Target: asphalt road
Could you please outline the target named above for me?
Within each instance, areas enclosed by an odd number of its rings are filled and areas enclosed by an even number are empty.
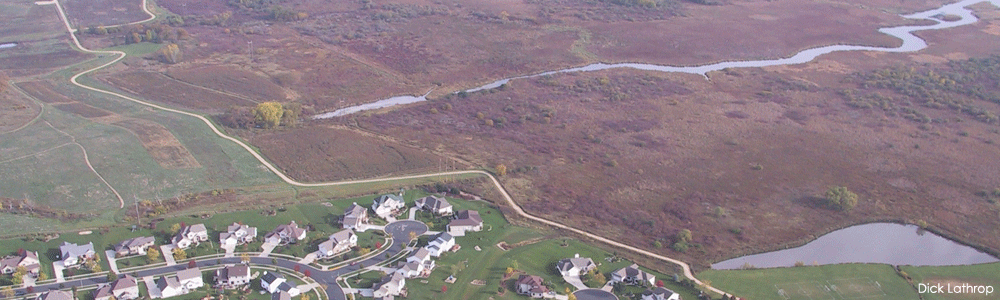
[[[582,289],[584,290],[579,290],[574,293],[578,300],[618,300],[617,296],[609,292],[598,289]]]

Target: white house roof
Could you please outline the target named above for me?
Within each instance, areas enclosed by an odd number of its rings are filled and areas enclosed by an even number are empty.
[[[355,235],[354,231],[351,229],[346,229],[341,231],[340,231],[329,236],[330,240],[334,242],[335,244],[339,244],[345,242],[349,240],[351,236]]]
[[[79,245],[67,242],[64,242],[60,247],[60,251],[62,254],[62,258],[64,259],[68,257],[76,257],[85,255],[94,254],[94,250],[92,242],[83,245]]]
[[[560,271],[564,272],[568,271],[574,267],[580,270],[586,271],[593,267],[597,267],[592,260],[593,259],[587,258],[569,258],[563,259],[556,264]]]
[[[182,270],[177,272],[177,277],[179,281],[185,281],[193,279],[200,279],[202,275],[200,269],[198,267]]]

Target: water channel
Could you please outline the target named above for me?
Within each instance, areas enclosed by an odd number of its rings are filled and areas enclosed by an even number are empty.
[[[803,50],[790,57],[770,60],[730,61],[698,66],[672,66],[637,63],[621,63],[613,64],[597,63],[583,66],[502,79],[481,86],[466,90],[465,93],[496,88],[513,80],[537,77],[562,73],[587,72],[621,68],[628,68],[652,71],[695,74],[706,76],[709,72],[722,70],[728,68],[744,68],[802,64],[813,60],[820,55],[841,51],[870,51],[895,53],[918,51],[927,47],[927,43],[912,33],[918,31],[951,28],[975,23],[979,20],[965,7],[986,1],[1000,8],[1000,0],[965,0],[958,2],[944,5],[940,8],[903,16],[903,18],[917,20],[929,20],[935,22],[929,25],[919,25],[879,28],[879,32],[901,39],[902,45],[894,48],[851,45],[831,45]],[[418,97],[414,96],[399,96],[359,105],[339,109],[334,111],[313,116],[313,119],[323,119],[347,115],[366,110],[383,108],[398,105],[426,101],[426,95]]]

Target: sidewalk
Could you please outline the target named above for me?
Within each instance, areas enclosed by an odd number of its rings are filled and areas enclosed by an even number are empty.
[[[318,257],[317,252],[314,252],[307,254],[306,257],[298,261],[298,263],[303,264],[309,264],[313,262]]]

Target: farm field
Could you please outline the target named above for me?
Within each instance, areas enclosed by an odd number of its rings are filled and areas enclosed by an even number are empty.
[[[108,26],[135,22],[147,19],[149,16],[143,12],[141,6],[144,0],[128,0],[124,1],[108,0],[66,0],[64,4],[66,12],[71,24],[78,28],[87,28],[93,26]]]
[[[707,270],[697,275],[703,280],[710,280],[714,286],[733,293],[738,296],[750,299],[784,299],[789,300],[828,299],[832,300],[851,299],[917,299],[916,290],[905,280],[896,274],[892,266],[873,264],[844,264],[839,265],[743,270]]]
[[[306,127],[277,132],[270,132],[256,135],[250,140],[260,151],[277,164],[284,167],[285,172],[292,177],[311,182],[333,181],[341,179],[377,177],[381,176],[438,171],[442,164],[440,157],[409,146],[343,129],[316,127]]]
[[[8,1],[0,5],[0,44],[13,43],[18,44],[11,48],[0,49],[0,68],[10,77],[40,74],[78,62],[91,56],[74,50],[69,44],[64,33],[65,29],[56,14],[55,6],[41,6],[25,1]]]

